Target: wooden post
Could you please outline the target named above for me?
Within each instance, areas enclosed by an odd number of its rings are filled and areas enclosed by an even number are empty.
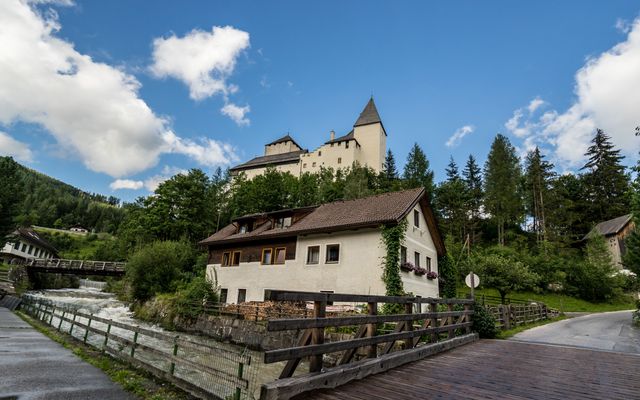
[[[258,304],[256,304],[255,315],[255,321],[258,321],[259,312],[259,308]]]
[[[105,337],[103,345],[103,350],[102,348],[103,354],[106,350],[108,342],[108,338],[110,334],[111,326],[110,322],[107,326],[107,331],[106,329]]]
[[[323,354],[318,354],[320,355],[311,356],[310,363],[309,372],[321,372],[323,365]],[[326,314],[326,301],[314,301],[314,318],[325,318]],[[313,328],[312,333],[312,344],[324,344],[324,328]]]
[[[77,311],[75,310],[74,310],[73,320],[72,320],[69,332],[69,335],[73,336],[72,335],[72,333],[74,325],[77,315]]]
[[[470,308],[472,307],[468,304],[464,304],[464,311],[467,312],[467,313],[471,311]],[[471,333],[471,328],[472,327],[468,326],[465,328],[466,334]],[[466,314],[465,317],[465,322],[470,322],[469,314]]]
[[[60,332],[62,323],[64,318],[65,318],[66,310],[63,309],[62,317],[60,318],[57,330]]]
[[[376,333],[377,328],[377,324],[373,323],[371,324],[367,324],[367,330],[366,337],[374,337]],[[377,358],[377,345],[373,345],[368,347],[367,352],[367,358]],[[377,314],[377,302],[368,302],[368,313],[373,316]]]
[[[92,320],[93,312],[89,318],[88,317],[87,327],[85,331],[85,332],[83,340],[85,344],[86,344],[88,336],[90,325]]]
[[[135,350],[137,342],[139,332],[138,327],[136,327],[134,333],[133,342],[131,347],[130,356],[132,358],[134,358]]]
[[[431,302],[430,305],[430,312],[435,313],[431,319],[431,328],[437,328],[438,326],[437,320],[438,304],[437,302]],[[438,342],[438,333],[432,333],[431,336],[431,342],[434,343]]]
[[[412,314],[413,312],[414,307],[414,303],[406,303],[405,306],[405,314]],[[413,320],[409,320],[405,322],[407,331],[412,331],[413,329]],[[404,342],[407,343],[407,348],[411,348],[414,347],[414,338],[411,338],[407,341]]]
[[[453,329],[449,329],[448,332],[448,337],[449,339],[454,338],[455,334],[454,330]],[[447,317],[447,325],[449,325],[453,323],[453,317],[449,317],[448,319]],[[449,312],[452,312],[453,310],[453,304],[448,304],[447,307]]]
[[[173,355],[174,357],[177,356],[178,350],[178,340],[179,336],[175,336],[174,339]],[[172,361],[170,365],[170,374],[173,375],[174,375],[175,369],[175,363],[172,359]]]
[[[56,307],[54,306],[53,305],[49,321],[49,325],[51,325],[52,327],[52,323],[53,317],[55,313]]]
[[[243,374],[244,364],[241,362],[239,362],[238,369],[238,378],[241,380],[243,378]],[[241,389],[240,387],[236,387],[235,396],[234,395],[234,400],[240,400],[241,396]]]

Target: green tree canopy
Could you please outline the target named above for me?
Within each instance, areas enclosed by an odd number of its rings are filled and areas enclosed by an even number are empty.
[[[417,143],[415,143],[410,151],[408,155],[403,174],[405,188],[413,188],[424,187],[431,198],[433,197],[434,191],[434,176],[433,172],[430,168],[430,165],[426,155]]]

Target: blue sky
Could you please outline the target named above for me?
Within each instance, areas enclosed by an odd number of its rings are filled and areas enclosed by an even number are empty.
[[[470,153],[483,163],[495,133],[505,133],[522,153],[538,144],[563,173],[580,167],[585,146],[596,127],[603,127],[628,157],[627,164],[635,162],[640,140],[633,138],[633,128],[640,123],[640,21],[637,1],[439,2],[326,1],[320,2],[230,2],[56,1],[37,6],[20,0],[5,0],[0,7],[0,25],[7,27],[0,36],[0,154],[9,154],[33,168],[86,190],[131,200],[147,193],[156,183],[176,172],[197,167],[209,172],[217,166],[229,166],[261,154],[264,144],[288,132],[302,145],[311,149],[326,141],[332,128],[339,134],[347,133],[372,93],[389,135],[388,144],[401,165],[414,141],[426,151],[439,181],[451,154],[461,165]],[[458,131],[459,140],[450,139]]]

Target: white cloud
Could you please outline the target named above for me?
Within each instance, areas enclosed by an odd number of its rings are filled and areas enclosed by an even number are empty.
[[[211,32],[194,30],[183,37],[172,35],[167,38],[156,38],[153,43],[153,63],[150,68],[151,72],[158,78],[172,77],[181,81],[189,87],[190,97],[195,100],[202,100],[217,94],[223,95],[227,104],[227,95],[238,92],[238,86],[226,83],[228,78],[233,72],[239,55],[250,46],[249,33],[228,26],[222,27],[214,26]],[[222,108],[223,114],[229,116],[237,122],[235,115],[223,112],[229,104]],[[240,120],[240,125],[246,124],[244,115],[248,110],[248,106]]]
[[[465,125],[455,131],[445,144],[448,147],[455,147],[460,144],[463,138],[474,131],[475,127],[471,125]]]
[[[540,107],[546,103],[539,97],[537,97],[532,100],[531,101],[527,107],[529,113],[533,113]]]
[[[250,105],[242,106],[238,106],[232,103],[227,103],[220,109],[221,113],[231,118],[237,125],[242,126],[248,126],[250,123],[250,119],[246,118],[246,114],[250,111]]]
[[[180,138],[167,142],[167,134],[177,137],[170,131],[167,119],[155,114],[138,94],[140,83],[131,75],[116,67],[96,62],[90,57],[75,50],[74,45],[55,36],[61,27],[53,9],[42,10],[36,6],[19,0],[1,0],[0,5],[0,112],[0,124],[8,125],[16,121],[39,124],[54,136],[60,147],[80,158],[89,169],[118,177],[143,171],[157,164],[161,154],[172,152],[193,156],[195,143],[187,150],[174,145]],[[226,145],[207,139],[208,143],[200,151],[205,152],[214,142],[223,149]],[[224,164],[230,161],[219,151],[216,162]],[[210,165],[214,157],[202,158]]]
[[[136,190],[141,189],[144,185],[145,184],[141,181],[136,181],[128,179],[117,179],[110,184],[110,188],[113,190],[127,189],[132,190]]]
[[[620,18],[618,18],[615,23],[615,27],[620,33],[627,34],[631,29],[632,24],[627,20]]]
[[[197,143],[189,139],[180,138],[170,131],[164,133],[164,140],[169,145],[172,152],[186,155],[198,162],[199,164],[207,166],[213,166],[238,161],[234,147],[228,144],[223,143],[207,138],[203,138]]]
[[[615,146],[628,156],[635,156],[640,148],[640,140],[634,136],[634,128],[640,124],[639,104],[640,100],[640,36],[640,19],[636,19],[631,25],[627,39],[596,57],[589,59],[581,69],[576,72],[574,90],[576,98],[572,105],[564,112],[553,110],[546,111],[541,116],[525,115],[522,108],[515,111],[513,116],[505,125],[513,134],[532,143],[551,146],[554,150],[553,157],[562,169],[580,167],[584,162],[586,149],[597,128],[603,129],[612,139]]]
[[[33,154],[31,150],[27,144],[19,141],[4,132],[0,131],[0,155],[13,157],[19,161],[25,162],[29,162],[33,161]]]

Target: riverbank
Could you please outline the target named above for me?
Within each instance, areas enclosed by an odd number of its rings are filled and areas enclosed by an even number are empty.
[[[0,336],[4,338],[0,343],[0,353],[2,353],[2,374],[0,374],[0,387],[3,398],[66,399],[75,399],[116,400],[137,398],[112,381],[105,373],[75,356],[73,351],[58,344],[5,308],[0,308]]]

